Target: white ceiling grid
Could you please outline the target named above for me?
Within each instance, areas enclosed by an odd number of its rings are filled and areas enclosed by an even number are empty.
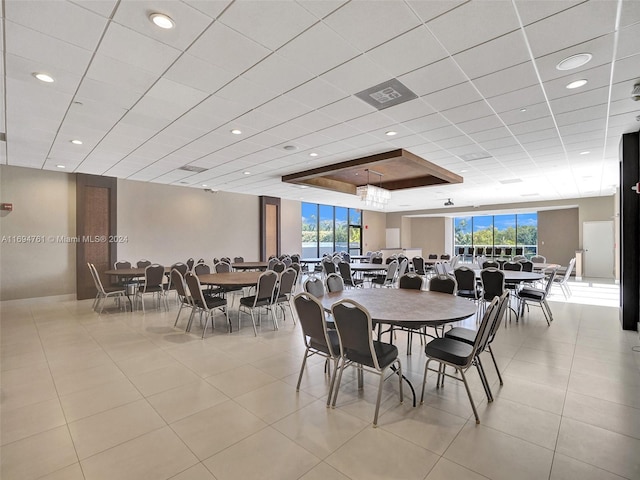
[[[611,195],[618,181],[618,145],[620,134],[638,130],[639,104],[630,99],[631,89],[640,77],[640,2],[633,0],[602,1],[558,0],[437,1],[415,0],[99,0],[4,0],[3,37],[2,128],[8,140],[0,151],[0,162],[11,165],[80,172],[146,181],[296,199],[360,208],[358,197],[281,183],[281,175],[402,147],[464,177],[464,184],[396,191],[386,211],[441,208],[443,199],[452,198],[458,206]],[[414,100],[378,112],[352,94],[396,77],[419,96]],[[583,51],[593,54],[593,60],[576,70],[561,71],[554,68],[560,60]],[[151,12],[165,13],[175,21],[175,29],[161,31],[148,20]],[[44,71],[55,78],[54,84],[39,83],[32,75]],[[573,90],[564,88],[570,81],[587,78],[586,86]],[[177,169],[186,164],[208,169],[200,174]],[[82,145],[70,144],[71,139],[82,139]]]

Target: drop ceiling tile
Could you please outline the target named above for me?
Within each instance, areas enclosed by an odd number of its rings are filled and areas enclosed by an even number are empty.
[[[335,119],[318,111],[312,111],[295,119],[295,122],[302,127],[307,128],[312,131],[318,131],[333,125],[337,123]]]
[[[437,143],[442,140],[459,136],[460,132],[455,126],[447,126],[440,128],[436,129],[425,132],[422,135],[430,141]]]
[[[513,110],[518,109],[532,105],[542,103],[546,101],[542,88],[538,85],[533,85],[529,87],[493,97],[488,98],[487,100],[496,112],[500,113]]]
[[[539,22],[526,26],[525,31],[535,57],[545,55],[592,39],[596,37],[614,32],[617,2],[585,2],[546,18]],[[579,28],[569,28],[578,24]],[[564,33],[560,36],[556,35],[560,31]]]
[[[514,123],[509,126],[512,132],[517,135],[535,132],[547,129],[554,129],[555,125],[552,117],[550,116],[540,118],[536,119],[517,123]]]
[[[606,118],[607,112],[607,105],[598,105],[564,113],[555,115],[556,121],[559,126],[581,123],[584,123],[591,120],[596,120]]]
[[[124,84],[130,90],[141,94],[147,91],[157,79],[157,75],[155,75],[134,65],[129,64],[108,56],[96,53],[87,72],[86,77],[102,83],[107,83],[112,85],[118,87]]]
[[[486,132],[494,132],[493,135],[498,134],[505,137],[504,132],[503,123],[500,117],[490,114],[490,115],[472,120],[458,122],[457,125],[463,132],[475,138],[475,133]],[[496,133],[496,129],[500,131],[500,133]]]
[[[546,102],[542,102],[537,104],[536,104],[514,109],[509,111],[503,112],[499,114],[500,118],[508,125],[529,121],[552,115]],[[521,111],[524,107],[525,111]]]
[[[615,66],[613,79],[614,83],[617,83],[625,81],[629,81],[630,87],[637,82],[638,76],[638,68],[637,66],[640,62],[640,54],[636,54],[616,61]]]
[[[367,2],[350,2],[324,19],[326,24],[335,31],[340,32],[343,37],[362,52],[366,51],[405,32],[418,25],[420,21],[405,3],[387,0],[380,0],[372,4]]]
[[[244,126],[256,131],[264,131],[281,123],[281,120],[266,114],[258,110],[252,110],[235,119],[234,122],[238,124],[242,130]]]
[[[243,77],[270,90],[280,94],[299,86],[311,79],[313,75],[304,69],[298,66],[275,53],[266,58],[243,74]]]
[[[511,133],[506,127],[498,127],[469,134],[476,142],[495,147],[499,145],[501,146],[505,145],[512,145],[516,142]]]
[[[219,22],[215,22],[186,52],[237,76],[270,54],[269,50],[261,45],[233,30]],[[212,45],[218,47],[212,49]]]
[[[427,2],[420,0],[409,0],[407,3],[420,18],[425,23],[441,15],[446,12],[452,10],[467,1],[465,0],[431,0]]]
[[[511,92],[524,90],[525,88],[539,84],[532,62],[528,61],[523,63],[473,80],[474,84],[484,97],[490,98]]]
[[[318,23],[281,48],[278,52],[281,56],[301,66],[315,75],[319,75],[358,56],[360,52],[352,46],[343,38],[323,23]]]
[[[619,35],[619,41],[618,48],[616,52],[616,58],[619,59],[629,56],[636,55],[638,51],[637,46],[640,42],[640,23],[629,26],[620,30]]]
[[[448,58],[401,76],[397,79],[419,96],[421,96],[441,90],[468,81],[464,74],[452,59]]]
[[[377,135],[384,135],[386,131],[394,130],[393,126],[395,122],[384,115],[380,112],[374,112],[351,120],[345,123],[363,132],[371,132]]]
[[[323,18],[329,14],[336,10],[341,6],[345,4],[349,0],[296,0],[296,4],[297,3],[306,9],[313,14],[318,18]]]
[[[285,122],[305,114],[311,110],[309,107],[292,99],[285,95],[286,96],[279,96],[268,102],[260,106],[257,110],[262,113],[277,119],[281,122]]]
[[[559,130],[562,135],[571,135],[584,132],[590,131],[594,131],[598,130],[603,131],[606,121],[603,117],[602,119],[599,119],[559,126]]]
[[[632,0],[623,0],[622,4],[622,8],[621,17],[620,23],[622,27],[625,27],[632,24],[640,22],[640,6],[636,1]]]
[[[482,97],[470,82],[466,82],[439,91],[434,93],[423,96],[422,99],[437,111],[443,112],[462,105],[471,104],[482,100]],[[489,111],[487,115],[493,112]]]
[[[367,56],[390,73],[394,77],[402,75],[447,57],[447,53],[439,44],[430,32],[421,25],[403,34],[367,52]]]
[[[522,33],[519,29],[515,31],[488,42],[464,51],[454,56],[454,60],[459,64],[469,78],[474,78],[481,77],[531,60]],[[497,56],[495,52],[501,52]]]
[[[348,97],[321,108],[319,111],[341,122],[344,122],[376,111],[376,109],[355,97],[350,96]]]
[[[153,99],[160,104],[164,104],[169,103],[174,104],[180,107],[185,111],[191,108],[202,101],[207,97],[206,93],[199,90],[161,77],[146,94],[145,98]]]
[[[450,122],[437,112],[433,114],[429,115],[412,120],[403,122],[403,126],[417,133],[427,132],[443,127],[451,125]]]
[[[384,109],[382,113],[386,116],[397,122],[404,122],[425,116],[434,113],[434,109],[430,106],[421,98],[418,98],[413,100]]]
[[[333,69],[322,75],[322,78],[342,90],[348,93],[354,94],[371,87],[391,79],[388,73],[368,59],[365,55],[361,55]]]
[[[192,87],[207,93],[214,93],[234,78],[235,75],[219,67],[188,54],[184,54],[171,66],[164,76],[164,78]]]
[[[514,10],[510,4],[499,2],[468,2],[428,22],[427,26],[442,43],[449,53],[454,54],[503,35],[519,28],[519,24]]]
[[[211,18],[216,19],[234,0],[181,0],[185,3],[205,14]]]
[[[176,60],[181,51],[172,47],[133,31],[116,23],[111,23],[100,45],[99,52],[128,64],[156,74],[162,73]]]
[[[577,4],[582,2],[582,0],[550,0],[538,2],[532,2],[528,0],[516,0],[516,6],[524,26],[538,21],[572,7]]]
[[[259,84],[251,81],[243,77],[238,77],[216,92],[216,96],[242,105],[248,110],[255,108],[278,96],[276,91],[266,88]]]
[[[212,18],[185,3],[165,0],[137,0],[133,1],[122,1],[118,3],[118,7],[113,18],[113,21],[144,35],[183,51],[212,23]],[[171,29],[162,29],[153,24],[149,17],[150,13],[161,13],[170,17],[175,23],[175,27]]]
[[[528,143],[544,140],[557,138],[558,134],[554,127],[548,129],[535,131],[533,132],[527,132],[517,135],[517,139],[524,145]]]
[[[240,2],[235,2],[219,17],[219,21],[270,49],[275,50],[305,30],[317,21],[316,17],[294,2],[245,0]]]
[[[27,28],[13,22],[5,21],[5,30],[8,40],[6,51],[14,55],[28,59],[36,63],[48,65],[54,65],[73,74],[83,75],[92,56],[90,51]]]
[[[51,92],[52,96],[59,94],[70,95],[74,93],[81,79],[79,75],[73,74],[64,70],[57,69],[54,65],[38,63],[30,60],[7,53],[5,53],[5,60],[6,70],[5,77],[8,85],[10,80],[17,80],[19,83],[12,83],[13,88],[17,88],[19,84],[24,84],[20,89],[27,88],[40,89],[43,91]],[[55,82],[46,84],[37,80],[31,75],[35,72],[40,72],[47,73],[55,79]],[[7,84],[5,92],[9,95],[17,95],[19,92],[10,89]]]
[[[488,117],[493,115],[493,111],[487,102],[483,100],[478,101],[450,109],[442,111],[441,114],[453,123],[464,122],[470,120]]]
[[[53,2],[44,0],[34,1],[10,0],[4,2],[5,8],[4,14],[6,19],[42,33],[91,51],[97,46],[103,31],[107,24],[107,20],[91,11],[67,1],[59,1]]]
[[[302,136],[312,133],[309,129],[298,125],[295,120],[283,123],[268,130],[267,133],[276,137],[283,138],[288,140],[295,139]]]
[[[313,78],[313,79],[286,93],[286,97],[314,109],[317,109],[345,98],[347,94],[325,81],[319,78]]]

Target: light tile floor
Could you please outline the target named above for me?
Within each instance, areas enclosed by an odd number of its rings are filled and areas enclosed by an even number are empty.
[[[276,333],[266,321],[257,338],[246,320],[242,331],[226,334],[223,319],[217,316],[217,330],[202,340],[197,324],[190,335],[173,326],[177,310],[125,313],[113,307],[100,316],[91,310],[91,301],[7,303],[1,306],[1,476],[2,480],[57,479],[183,479],[276,479],[431,479],[640,479],[640,355],[630,349],[640,343],[637,333],[620,331],[614,288],[572,283],[576,297],[566,302],[558,289],[550,303],[556,320],[548,327],[538,307],[500,330],[494,348],[506,382],[500,387],[489,358],[485,361],[496,400],[488,405],[474,370],[469,375],[482,423],[476,426],[464,389],[453,380],[437,391],[430,376],[425,404],[414,409],[409,401],[399,405],[396,382],[386,382],[378,428],[371,427],[377,378],[366,377],[364,391],[358,391],[352,372],[346,373],[336,409],[326,409],[327,378],[321,361],[310,361],[299,393],[294,389],[303,351],[300,329],[288,318]],[[405,355],[406,339],[400,332],[397,339],[404,370],[419,389],[425,360],[415,338],[412,356]],[[591,300],[600,294],[611,307],[576,303],[580,296]]]

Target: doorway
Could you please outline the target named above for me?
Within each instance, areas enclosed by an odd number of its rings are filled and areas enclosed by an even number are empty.
[[[593,222],[583,222],[584,273],[586,277],[603,278],[614,278],[614,228],[613,221],[593,221]]]

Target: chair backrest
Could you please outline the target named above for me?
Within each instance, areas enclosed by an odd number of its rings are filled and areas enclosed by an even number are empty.
[[[295,262],[291,264],[290,268],[294,269],[296,272],[296,281],[299,276],[301,271],[302,271],[302,268],[299,263]]]
[[[230,257],[221,257],[221,259],[219,259],[223,262],[227,262],[225,263],[231,264],[231,260]]]
[[[527,261],[526,257],[523,255],[515,255],[512,260],[517,262],[521,262]]]
[[[184,277],[181,271],[176,268],[173,268],[170,275],[171,283],[175,289],[179,297],[182,297],[188,301],[189,296],[186,291]]]
[[[397,255],[393,254],[395,255],[390,255],[385,261],[385,262],[387,265],[391,263],[393,261],[397,261]]]
[[[256,300],[274,299],[275,293],[277,286],[277,281],[279,277],[278,273],[272,270],[268,270],[259,275],[256,290]]]
[[[188,288],[191,295],[192,302],[199,307],[206,310],[207,306],[199,279],[196,274],[190,271],[185,275],[185,280]]]
[[[546,257],[541,255],[533,255],[530,260],[534,263],[546,263]]]
[[[400,289],[408,289],[421,290],[423,285],[423,281],[424,281],[423,277],[417,274],[408,273],[401,276],[398,283]]]
[[[435,269],[437,275],[446,275],[446,273],[447,273],[443,264],[444,263],[440,261],[436,261],[434,265],[434,269]]]
[[[504,273],[500,270],[494,267],[490,267],[482,270],[480,275],[484,293],[483,294],[484,300],[491,300],[495,297],[498,297],[504,293],[505,289]]]
[[[495,268],[499,269],[500,268],[500,264],[496,261],[490,260],[488,261],[484,261],[481,266],[483,268],[481,269],[491,268]]]
[[[131,263],[127,261],[116,261],[114,265],[114,269],[118,270],[119,269],[130,269],[131,267]]]
[[[386,275],[385,279],[385,283],[393,283],[398,268],[398,264],[397,260],[394,260],[388,264],[387,272]]]
[[[496,296],[487,308],[477,331],[473,347],[474,357],[476,352],[480,352],[484,351],[489,341],[492,331],[492,327],[499,312],[500,296]]]
[[[273,270],[274,265],[278,263],[279,263],[279,259],[276,257],[272,257],[274,258],[270,258],[268,262],[267,270]]]
[[[412,261],[414,269],[415,272],[420,275],[425,275],[424,260],[421,256],[415,256],[417,257],[413,257]]]
[[[332,273],[336,273],[337,269],[336,264],[331,260],[333,259],[331,259],[327,258],[323,259],[322,264],[325,275],[329,275]]]
[[[436,254],[429,254],[428,257],[429,260],[436,260],[438,259],[438,255]]]
[[[370,262],[370,263],[375,264],[382,264],[383,262],[383,258],[380,256],[374,256],[376,257],[371,257]]]
[[[210,272],[210,266],[204,263],[199,263],[194,267],[194,271],[196,275],[207,274],[211,273]]]
[[[341,276],[345,282],[345,283],[349,284],[353,284],[353,280],[351,268],[349,263],[343,261],[338,264],[338,269]]]
[[[452,270],[456,268],[458,265],[460,261],[460,255],[457,255],[453,257],[450,262],[450,266]]]
[[[465,266],[461,266],[456,268],[453,273],[456,280],[458,289],[463,290],[472,291],[476,290],[476,278],[475,271]]]
[[[569,265],[568,265],[563,278],[563,283],[567,282],[569,279],[573,270],[576,261],[575,257],[570,260]]]
[[[464,255],[465,253],[465,247],[458,247],[457,250],[457,254],[460,255]]]
[[[510,262],[505,262],[502,269],[504,270],[511,271],[522,271],[523,267],[521,263],[517,262],[509,261]]]
[[[429,284],[429,291],[441,292],[442,293],[454,294],[457,289],[457,284],[456,279],[448,275],[439,275],[430,279]]]
[[[342,260],[347,263],[350,263],[351,261],[351,256],[350,254],[346,252],[342,252]]]
[[[320,279],[312,276],[308,278],[305,282],[303,286],[304,291],[316,297],[320,297],[325,294],[325,290],[324,285]]]
[[[553,268],[549,274],[547,279],[547,283],[545,287],[545,294],[544,299],[549,293],[555,278],[557,272],[557,268]]]
[[[373,345],[372,330],[372,321],[369,312],[361,305],[351,300],[345,299],[338,302],[332,306],[332,313],[335,325],[338,332],[341,354],[349,359],[354,353],[358,358],[358,362],[375,368],[380,371],[380,369]]]
[[[145,267],[145,287],[150,286],[150,287],[161,286],[163,282],[164,278],[164,266],[157,264],[153,264]]]
[[[516,247],[514,251],[516,256],[522,256],[524,251],[524,248],[522,247]]]
[[[286,256],[280,261],[286,266],[284,267],[289,268],[293,262],[291,258],[292,257]]]
[[[398,277],[399,277],[403,276],[406,272],[408,267],[408,259],[404,256],[400,261],[398,271]]]
[[[335,273],[330,273],[326,278],[325,285],[326,283],[326,290],[329,292],[335,292],[344,290],[344,283],[343,279],[339,274]]]
[[[240,256],[236,257],[234,257],[233,262],[236,263],[243,263],[244,261],[244,257]]]
[[[137,262],[137,268],[145,268],[150,265],[151,265],[151,262],[145,259],[142,259]]]
[[[281,273],[284,272],[287,267],[286,267],[285,263],[281,261],[278,261],[273,264],[272,270],[277,273]]]
[[[188,265],[188,269],[190,272],[193,268],[195,263],[195,261],[193,258],[189,258],[186,262],[187,267]]]
[[[494,339],[498,331],[507,310],[509,306],[509,291],[506,289],[500,297],[495,297],[499,299],[498,300],[497,311],[492,324],[490,328],[489,338],[487,343],[490,344]]]
[[[280,274],[279,283],[279,294],[289,296],[293,291],[293,290],[297,276],[296,270],[292,268],[288,268]]]
[[[475,252],[477,256],[483,256],[485,253],[485,248],[483,247],[475,247]]]
[[[96,290],[102,294],[106,294],[96,268],[94,264],[90,263],[87,263],[89,269],[93,279]]]
[[[521,261],[522,269],[523,272],[533,272],[533,262],[530,261],[525,259],[526,260]]]
[[[214,265],[215,272],[218,273],[228,273],[232,271],[232,267],[229,263],[220,261]]]
[[[505,247],[504,250],[504,255],[508,257],[511,257],[513,253],[513,248],[511,247]]]
[[[178,270],[183,277],[187,272],[189,270],[188,266],[185,263],[179,262],[177,263],[176,263],[171,266],[171,270],[175,270],[174,269]]]
[[[441,256],[440,254],[440,259],[443,260],[450,260],[450,258],[451,258],[449,254],[442,254]]]
[[[304,292],[299,294],[294,297],[294,303],[301,327],[305,344],[308,348],[312,344],[319,344],[326,348],[329,353],[333,358],[339,353],[332,350],[332,342],[329,340],[323,307],[316,297],[308,293]]]
[[[290,258],[291,258],[293,264],[294,263],[300,263],[301,258],[300,254],[292,254]]]

